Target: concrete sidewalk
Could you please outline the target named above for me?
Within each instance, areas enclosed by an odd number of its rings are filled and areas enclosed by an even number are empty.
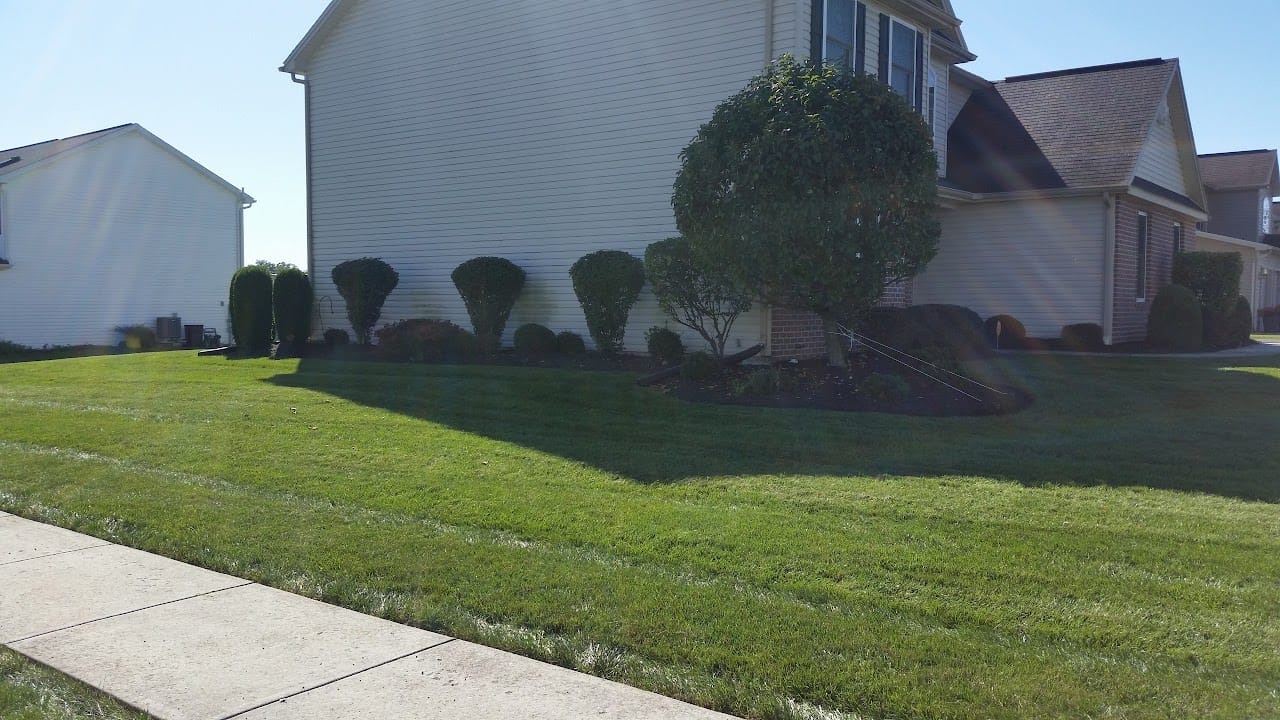
[[[0,643],[115,696],[126,703],[165,720],[243,718],[247,720],[397,718],[571,719],[586,718],[725,720],[727,716],[644,691],[514,655],[350,611],[80,534],[0,512]]]

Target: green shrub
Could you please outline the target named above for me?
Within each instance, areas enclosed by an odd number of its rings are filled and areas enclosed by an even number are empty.
[[[712,354],[702,351],[698,351],[687,355],[680,369],[680,374],[683,379],[694,382],[702,382],[713,378],[719,375],[721,367],[718,361]]]
[[[297,268],[287,268],[276,274],[273,285],[272,302],[277,337],[281,342],[303,343],[310,337],[314,296],[312,286],[306,274]]]
[[[783,384],[781,375],[778,370],[771,367],[755,369],[741,382],[735,385],[735,392],[740,395],[769,396],[775,395],[779,391]]]
[[[525,354],[543,354],[556,352],[558,347],[557,336],[553,331],[542,325],[534,323],[529,323],[518,328],[514,335],[514,346],[516,351]]]
[[[375,333],[378,339],[377,352],[380,357],[391,360],[414,362],[434,362],[449,356],[467,355],[470,350],[478,347],[473,335],[450,321],[427,319],[407,319],[385,326]]]
[[[635,257],[622,251],[606,250],[585,255],[574,263],[570,270],[574,290],[584,311],[589,331],[599,350],[610,355],[621,350],[629,312],[637,299],[644,282],[643,263]]]
[[[683,358],[685,353],[684,343],[678,334],[667,328],[655,326],[647,330],[645,334],[645,339],[648,351],[651,356],[663,364],[672,365],[679,364]]]
[[[504,258],[487,256],[474,258],[459,265],[450,276],[463,300],[477,337],[483,346],[490,351],[497,349],[512,309],[522,290],[526,277],[525,272],[511,261]]]
[[[145,350],[154,349],[158,344],[157,335],[154,329],[149,326],[141,324],[125,325],[115,327],[114,331],[123,335],[123,346],[130,350]]]
[[[688,240],[682,237],[676,237],[650,244],[646,249],[644,257],[645,274],[652,287],[660,308],[676,322],[697,332],[710,346],[718,357],[722,357],[732,327],[738,316],[751,308],[750,296],[736,288],[724,274],[703,266],[694,261]]]
[[[1200,349],[1203,341],[1204,327],[1202,308],[1198,299],[1193,291],[1181,285],[1173,284],[1162,289],[1153,300],[1148,318],[1147,343],[1153,347],[1180,352],[1192,352]]]
[[[1023,349],[1026,345],[1026,328],[1016,317],[1005,314],[1000,314],[988,318],[984,323],[984,334],[991,346],[1003,349]],[[999,323],[1000,333],[998,339],[996,332]]]
[[[1214,309],[1229,313],[1235,300],[1240,294],[1239,283],[1243,268],[1241,256],[1233,252],[1219,253],[1204,251],[1180,253],[1175,256],[1172,275],[1172,283],[1186,287],[1194,293],[1205,310]]]
[[[1248,301],[1241,296],[1225,310],[1209,309],[1205,311],[1204,330],[1205,343],[1209,348],[1218,349],[1240,347],[1249,341],[1253,326],[1252,312]]]
[[[584,340],[579,334],[569,331],[562,331],[556,337],[556,343],[558,352],[564,354],[582,354],[586,352],[586,348]]]
[[[0,340],[0,357],[14,355],[21,355],[32,351],[32,348],[13,342],[4,340]]]
[[[1105,348],[1102,327],[1095,323],[1079,323],[1064,326],[1061,332],[1061,341],[1067,349],[1075,351],[1098,351]]]
[[[331,346],[346,346],[350,341],[349,335],[345,330],[337,328],[331,328],[324,331],[323,336],[325,343]]]
[[[903,378],[896,374],[880,373],[873,373],[864,380],[859,387],[859,393],[873,403],[882,406],[899,406],[910,396],[910,386]]]
[[[272,277],[266,269],[260,266],[247,266],[237,271],[233,277],[230,289],[229,311],[232,334],[241,352],[252,354],[264,354],[270,349],[272,333]]]
[[[372,329],[380,318],[383,305],[387,297],[398,285],[399,275],[390,265],[380,259],[367,257],[344,262],[334,267],[330,275],[345,301],[348,318],[360,344],[370,345]]]
[[[954,305],[931,304],[901,308],[877,307],[865,313],[859,326],[863,334],[891,347],[906,352],[928,347],[944,346],[951,349],[951,353],[958,358],[982,357],[991,354],[981,317],[966,307]]]

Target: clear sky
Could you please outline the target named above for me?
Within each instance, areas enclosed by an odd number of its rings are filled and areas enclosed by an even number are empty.
[[[7,60],[2,76],[6,97],[0,119],[0,147],[12,147],[136,121],[232,183],[243,186],[259,203],[246,212],[246,258],[305,263],[305,195],[302,88],[276,69],[328,3],[323,0],[0,0],[0,23]],[[1180,57],[1200,153],[1280,146],[1280,103],[1269,79],[1276,56],[1274,37],[1280,26],[1280,0],[1074,0],[953,0],[972,50],[980,57],[966,68],[988,78],[1154,57]]]

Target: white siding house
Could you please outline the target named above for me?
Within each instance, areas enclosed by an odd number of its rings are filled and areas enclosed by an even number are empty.
[[[347,327],[341,301],[329,275],[336,264],[364,256],[381,257],[400,272],[400,284],[383,309],[384,323],[406,318],[442,318],[469,328],[469,320],[449,276],[454,267],[482,254],[506,257],[527,271],[527,283],[508,324],[508,333],[528,321],[587,334],[567,270],[581,255],[612,248],[640,255],[648,244],[676,234],[670,199],[680,153],[721,101],[738,91],[780,54],[807,56],[823,46],[813,24],[834,0],[653,0],[642,3],[601,3],[582,0],[529,0],[511,3],[454,3],[441,0],[334,0],[281,68],[306,86],[309,169],[309,270],[315,284],[323,327]],[[870,6],[870,18],[892,4],[896,16],[925,35],[937,24],[959,33],[947,1],[889,0]],[[631,315],[625,342],[627,350],[642,349],[645,329],[668,323],[646,289]],[[769,312],[759,307],[738,320],[729,350],[770,340]],[[869,43],[867,71],[876,71],[875,46]],[[685,332],[686,343],[702,342]]]
[[[144,324],[154,327],[157,317],[179,316],[183,324],[202,324],[225,334],[226,303],[229,278],[242,263],[242,212],[253,199],[135,124],[0,152],[0,259],[0,339],[27,345],[108,344],[118,341],[114,326]]]

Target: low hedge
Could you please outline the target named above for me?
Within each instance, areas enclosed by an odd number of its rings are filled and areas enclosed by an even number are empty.
[[[983,320],[977,313],[961,305],[927,304],[903,308],[879,307],[867,312],[859,326],[863,334],[898,350],[908,352],[929,347],[947,347],[959,360],[990,356],[990,345],[986,337]]]
[[[1153,300],[1148,317],[1147,343],[1153,347],[1180,352],[1191,352],[1201,349],[1203,340],[1204,326],[1202,310],[1198,299],[1193,291],[1181,285],[1173,284],[1162,289]]]
[[[481,352],[480,343],[473,334],[449,321],[430,319],[407,319],[385,326],[374,333],[378,339],[377,353],[382,359],[412,362],[431,362],[453,357],[468,357]]]
[[[1099,351],[1105,349],[1103,331],[1100,325],[1096,323],[1079,323],[1063,326],[1061,333],[1061,342],[1067,349],[1075,351]]]
[[[556,352],[558,346],[556,334],[550,329],[537,323],[529,323],[519,327],[514,334],[514,349],[518,352],[528,354],[546,354]]]
[[[984,334],[991,347],[1002,349],[1023,349],[1026,345],[1027,336],[1025,327],[1016,317],[1005,314],[1000,314],[988,318],[983,324]]]

